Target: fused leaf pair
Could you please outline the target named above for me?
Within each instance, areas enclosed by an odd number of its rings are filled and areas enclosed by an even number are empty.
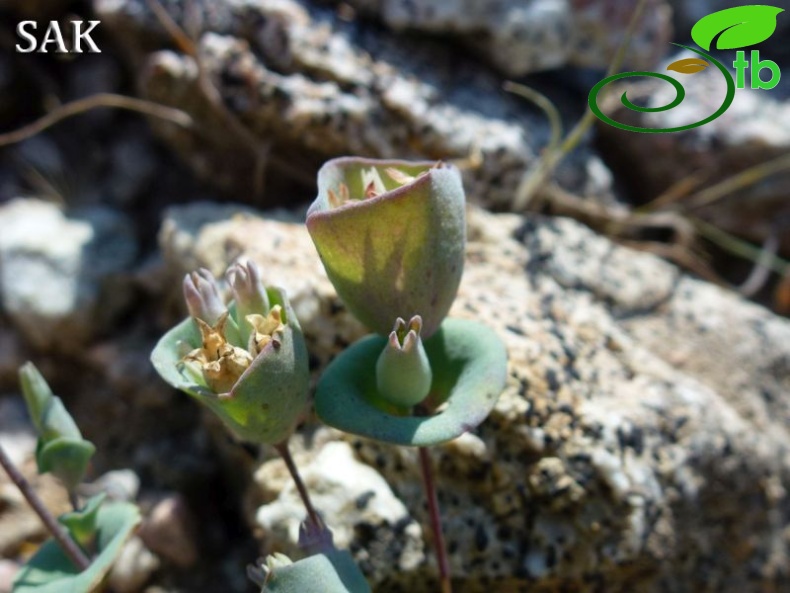
[[[19,572],[14,581],[12,593],[94,593],[101,590],[103,581],[121,552],[123,545],[133,533],[141,519],[137,506],[127,503],[106,503],[99,506],[100,501],[95,501],[78,517],[73,514],[61,520],[75,530],[71,535],[76,539],[80,536],[90,541],[95,554],[89,567],[82,571],[76,568],[54,540],[46,541]]]
[[[334,545],[331,532],[325,525],[302,522],[299,539],[300,546],[312,555],[295,562],[285,555],[278,553],[269,556],[257,566],[248,568],[248,574],[253,581],[261,587],[261,593],[302,593],[317,591],[324,593],[370,593],[370,587],[349,552],[337,549]]]
[[[504,386],[506,371],[506,351],[495,333],[479,322],[444,319],[455,299],[463,269],[465,245],[465,199],[460,174],[455,167],[440,164],[348,158],[327,162],[318,173],[318,196],[308,211],[307,226],[330,279],[349,310],[378,335],[364,338],[339,355],[329,366],[316,387],[315,410],[324,422],[345,431],[392,443],[421,446],[446,442],[473,428],[487,416]]]
[[[92,498],[79,510],[67,513],[58,518],[72,539],[91,560],[90,566],[84,570],[78,569],[53,539],[46,541],[15,577],[12,593],[92,593],[99,590],[104,579],[118,556],[125,541],[129,538],[140,521],[140,515],[136,506],[128,503],[106,503],[102,494]],[[51,472],[62,480],[65,486],[73,491],[83,477],[95,447],[83,438],[74,421],[59,398],[53,395],[49,385],[31,362],[20,368],[20,382],[30,416],[39,436],[36,454],[39,473]]]
[[[307,352],[298,319],[282,289],[262,287],[256,266],[250,263],[245,266],[234,264],[227,273],[234,299],[227,307],[220,295],[220,289],[212,275],[206,269],[186,276],[184,283],[184,294],[191,316],[169,331],[156,346],[151,357],[154,367],[168,383],[194,397],[213,411],[236,437],[247,442],[277,444],[286,440],[303,414],[307,400],[309,377]]]
[[[95,446],[83,438],[75,422],[65,408],[61,399],[53,394],[46,381],[33,364],[28,362],[20,369],[19,373],[22,390],[32,422],[38,435],[36,458],[39,473],[51,473],[60,479],[68,490],[72,490],[82,481],[91,458],[95,452]]]

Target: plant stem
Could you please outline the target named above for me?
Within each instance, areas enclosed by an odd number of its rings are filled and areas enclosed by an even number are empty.
[[[275,445],[275,449],[279,452],[294,481],[301,499],[308,515],[308,520],[318,529],[323,529],[323,523],[312,504],[309,494],[301,478],[301,476],[290,452],[287,441],[282,442],[282,443]]]
[[[79,512],[81,508],[78,497],[75,491],[69,488],[68,492],[69,500],[72,507],[75,512]]]
[[[80,571],[86,570],[90,565],[90,561],[75,542],[71,538],[65,528],[59,524],[55,518],[45,506],[30,484],[12,462],[0,445],[0,463],[10,478],[15,484],[23,495],[30,506],[38,515],[55,540],[60,546],[65,554]]]
[[[452,588],[448,558],[442,529],[436,488],[428,449],[424,447],[419,447],[419,454],[425,492],[428,503],[431,524],[434,540],[434,544],[439,572],[442,593],[452,593]]]

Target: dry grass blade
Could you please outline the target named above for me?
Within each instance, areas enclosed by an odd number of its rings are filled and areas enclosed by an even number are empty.
[[[709,205],[720,199],[765,179],[770,176],[790,169],[790,152],[773,159],[748,168],[694,195],[684,207],[690,209],[695,209]]]
[[[0,135],[0,147],[20,142],[33,136],[64,119],[98,108],[119,108],[134,111],[169,121],[184,127],[189,127],[193,125],[193,119],[183,111],[144,100],[115,94],[100,93],[62,105],[39,119],[21,128]]]
[[[756,263],[763,262],[761,265],[780,275],[790,274],[790,263],[778,256],[768,253],[764,250],[736,237],[709,223],[697,218],[689,217],[699,234],[731,253],[745,259]]]
[[[589,108],[584,116],[580,119],[559,147],[546,152],[541,158],[539,164],[525,172],[524,176],[532,179],[523,179],[519,186],[513,202],[513,211],[523,211],[532,199],[532,195],[554,171],[564,157],[574,149],[594,123],[596,116]],[[617,72],[623,63],[627,49],[633,36],[636,25],[640,20],[648,0],[639,0],[636,6],[622,41],[614,57],[606,74],[607,78]]]

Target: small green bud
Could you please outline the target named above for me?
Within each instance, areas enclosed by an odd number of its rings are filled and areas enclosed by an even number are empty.
[[[402,318],[398,318],[388,340],[377,361],[376,368],[377,387],[380,396],[390,403],[403,407],[411,407],[423,401],[429,395],[432,379],[431,367],[420,336],[422,321],[420,316],[413,316],[408,325]]]
[[[307,227],[331,282],[351,313],[377,334],[388,335],[394,316],[406,319],[419,314],[423,320],[423,336],[426,340],[436,331],[447,314],[456,295],[463,269],[465,241],[465,199],[460,173],[455,167],[441,163],[378,160],[348,157],[328,161],[318,172],[318,195],[307,213]]]

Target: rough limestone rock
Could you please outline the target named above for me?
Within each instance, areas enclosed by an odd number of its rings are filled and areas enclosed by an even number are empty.
[[[650,200],[685,180],[698,179],[700,191],[748,168],[785,156],[790,148],[790,98],[783,99],[778,87],[772,90],[737,89],[733,103],[721,116],[711,122],[684,132],[668,134],[643,134],[620,130],[602,122],[597,127],[609,157],[608,162],[625,186],[641,199]],[[745,186],[726,193],[712,202],[679,201],[680,206],[690,206],[692,213],[725,230],[760,244],[772,235],[779,239],[782,253],[790,254],[790,203],[786,191],[790,178],[785,165]],[[684,86],[687,97],[676,107],[666,111],[647,114],[638,114],[623,107],[619,100],[620,94],[609,87],[602,103],[605,112],[618,122],[653,128],[675,127],[701,121],[716,111],[725,99],[727,83],[715,66],[692,76],[665,71],[665,66],[676,60],[697,55],[687,50],[671,57],[655,71],[670,74]],[[635,102],[644,98],[651,107],[667,105],[676,98],[674,89],[667,82],[636,78],[629,82],[628,98]],[[733,51],[720,57],[726,66],[734,57]]]
[[[790,323],[733,294],[686,276],[661,259],[618,246],[571,220],[489,214],[470,208],[468,256],[464,278],[451,315],[482,320],[497,330],[509,349],[510,379],[491,416],[471,434],[432,451],[439,475],[439,492],[452,569],[460,593],[499,591],[715,592],[778,591],[790,588],[788,537],[790,470]],[[172,209],[160,239],[166,252],[177,238],[184,259],[219,267],[235,257],[252,257],[268,277],[295,289],[311,352],[322,364],[360,331],[347,329],[347,317],[324,276],[303,225],[261,216],[220,217],[190,235],[180,221],[191,217],[188,208]],[[392,521],[392,511],[335,512],[348,497],[335,495],[318,504],[341,529],[378,593],[437,591],[429,529],[423,528],[423,560],[390,543],[412,541]],[[401,516],[428,525],[415,451],[330,433],[353,447],[355,462],[344,448],[344,464],[367,463],[364,480],[381,484],[370,472],[379,472],[406,510]],[[336,491],[336,481],[349,479],[321,463],[330,445],[325,438],[305,439],[298,458],[312,473],[311,488],[318,494]],[[297,504],[288,485],[275,501],[270,484],[254,495],[265,499],[259,517]],[[271,520],[265,533],[267,549],[294,547],[294,530]],[[259,471],[287,482],[272,461]],[[206,214],[211,205],[195,206]]]
[[[569,65],[606,70],[621,42],[636,5],[618,0],[449,0],[350,0],[350,4],[365,13],[377,16],[393,29],[456,36],[490,61],[507,76],[522,76],[531,72]],[[646,6],[629,46],[628,63],[633,66],[650,67],[662,56],[671,33],[669,5],[661,0],[651,0]]]
[[[132,58],[141,78],[141,91],[147,98],[187,111],[197,123],[189,131],[161,121],[151,122],[202,178],[247,202],[252,195],[271,204],[294,203],[294,197],[310,198],[316,168],[329,157],[351,154],[385,158],[418,158],[455,160],[464,166],[468,191],[481,201],[506,208],[524,172],[550,141],[546,117],[525,101],[501,91],[502,79],[453,45],[415,37],[406,40],[361,20],[345,20],[341,12],[303,0],[244,0],[194,4],[196,14],[186,14],[182,3],[164,2],[174,19],[193,32],[201,68],[191,56],[164,48],[172,46],[144,0],[96,0],[95,8],[103,23]],[[563,185],[591,196],[612,194],[610,179],[594,174],[601,162],[584,146],[558,170],[558,179]],[[293,187],[262,187],[260,164],[269,167],[271,184],[287,180]]]
[[[128,222],[121,214],[105,208],[95,207],[79,212],[65,212],[55,204],[33,199],[15,199],[0,208],[0,307],[31,344],[42,349],[59,349],[71,352],[97,334],[125,304],[125,293],[112,284],[112,276],[129,268],[136,254],[136,243]]]

